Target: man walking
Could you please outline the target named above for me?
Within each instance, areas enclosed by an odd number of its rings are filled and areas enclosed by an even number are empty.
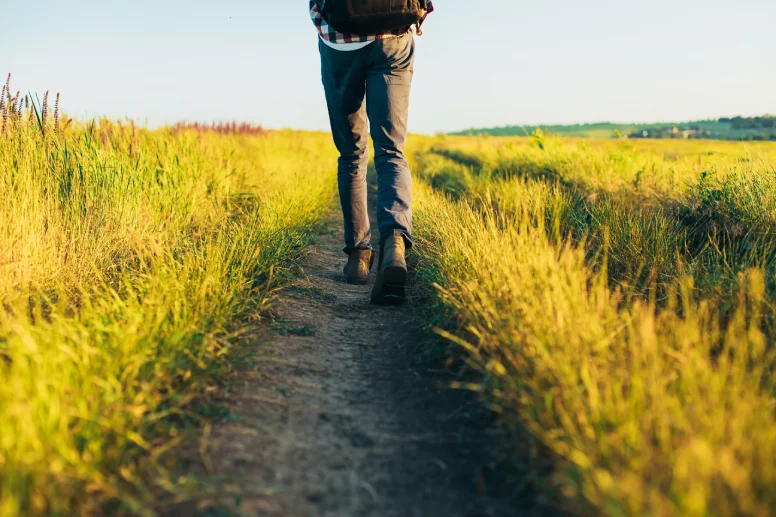
[[[418,31],[427,14],[434,10],[430,0],[310,0],[310,15],[318,30],[323,82],[334,142],[340,154],[338,162],[338,185],[344,220],[345,250],[349,259],[344,271],[348,283],[366,284],[375,256],[371,246],[371,231],[367,207],[368,122],[374,145],[377,176],[377,215],[380,243],[377,277],[371,296],[372,304],[399,305],[404,301],[407,276],[405,252],[412,247],[411,170],[404,155],[415,48],[412,28]]]

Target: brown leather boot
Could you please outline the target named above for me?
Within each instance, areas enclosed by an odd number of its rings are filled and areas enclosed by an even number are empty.
[[[405,299],[405,287],[407,279],[407,269],[405,255],[406,244],[401,231],[395,230],[393,234],[386,240],[381,249],[380,258],[378,266],[377,278],[371,294],[371,303],[381,305],[401,305]]]
[[[343,270],[347,283],[359,285],[366,285],[368,282],[368,278],[374,261],[375,253],[373,250],[359,250],[350,251],[348,261]]]

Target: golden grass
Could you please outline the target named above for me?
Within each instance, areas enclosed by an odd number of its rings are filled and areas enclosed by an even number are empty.
[[[438,284],[439,297],[456,324],[439,332],[464,348],[473,364],[484,373],[483,389],[511,423],[528,430],[554,461],[557,482],[575,510],[582,501],[592,514],[678,516],[771,515],[776,507],[776,403],[776,348],[774,344],[775,253],[773,167],[775,145],[746,146],[730,143],[591,142],[537,137],[530,139],[447,138],[417,142],[416,218],[417,264],[422,279]]]
[[[555,465],[555,479],[571,507],[602,515],[773,515],[776,504],[776,361],[774,305],[776,290],[776,145],[714,142],[563,140],[538,134],[531,138],[415,138],[417,270],[422,281],[435,284],[450,325],[439,332],[462,347],[483,375],[483,390],[509,423],[528,430]],[[0,141],[0,417],[0,516],[145,513],[158,490],[178,490],[159,458],[179,439],[189,403],[228,370],[231,343],[240,336],[236,323],[259,317],[300,256],[334,197],[333,153],[329,135],[286,132],[235,134],[192,129],[149,131],[115,123],[76,124],[42,138],[40,128],[13,118]]]
[[[335,185],[331,164],[335,157],[327,135],[275,132],[263,136],[162,129],[151,131],[105,121],[79,125],[42,137],[39,127],[13,119],[8,132],[0,137],[0,294],[3,304],[0,314],[0,516],[101,514],[109,507],[113,512],[144,513],[159,489],[176,490],[159,458],[179,437],[188,403],[228,369],[229,345],[240,336],[237,322],[259,317],[303,253],[333,199]]]

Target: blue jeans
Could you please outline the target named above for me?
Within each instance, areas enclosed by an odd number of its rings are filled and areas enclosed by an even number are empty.
[[[377,220],[381,244],[398,229],[404,235],[408,250],[412,245],[411,173],[404,154],[407,130],[410,90],[413,73],[415,49],[413,34],[410,32],[400,37],[375,41],[356,51],[342,51],[333,49],[319,41],[322,69],[322,76],[334,142],[340,154],[338,162],[338,185],[344,220],[345,253],[358,249],[371,249],[371,231],[367,206],[368,122],[375,150],[374,162],[377,174]]]

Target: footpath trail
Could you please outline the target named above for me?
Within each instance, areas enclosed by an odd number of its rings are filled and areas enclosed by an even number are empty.
[[[352,286],[343,282],[342,273],[345,258],[340,249],[339,217],[335,217],[312,250],[302,278],[282,293],[274,309],[274,329],[261,336],[254,367],[243,369],[232,382],[227,397],[229,416],[215,426],[201,445],[201,462],[208,467],[203,481],[215,489],[208,497],[214,506],[204,515],[311,516],[379,516],[470,517],[515,515],[514,503],[494,495],[489,453],[496,434],[475,395],[447,387],[454,378],[438,365],[419,360],[417,329],[412,302],[394,309],[369,305],[370,286]]]

